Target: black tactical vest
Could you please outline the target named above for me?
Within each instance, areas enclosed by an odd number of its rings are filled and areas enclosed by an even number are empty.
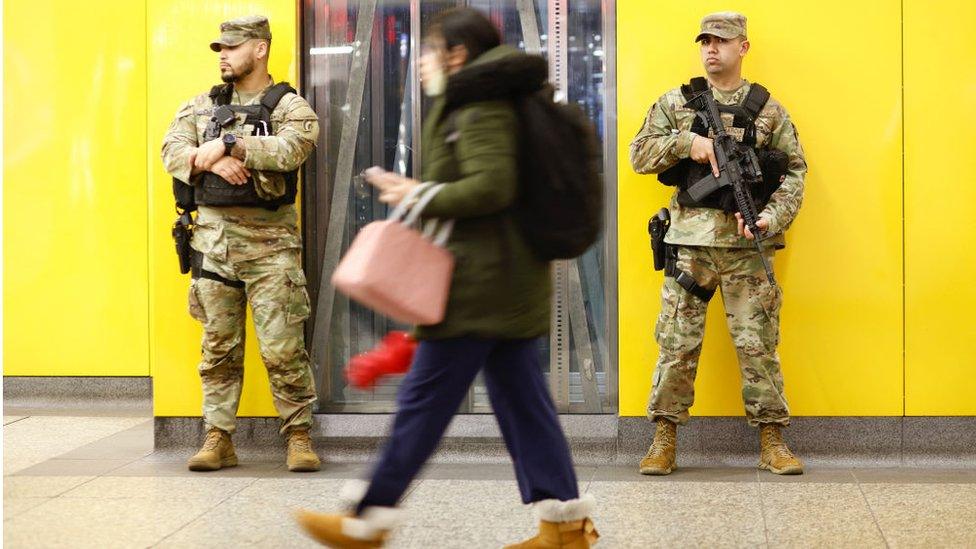
[[[241,185],[232,185],[218,175],[211,172],[204,172],[197,183],[191,186],[174,179],[174,192],[179,210],[190,211],[195,210],[197,205],[214,206],[236,206],[261,207],[273,211],[283,205],[293,204],[296,200],[298,183],[298,170],[284,172],[285,184],[285,191],[283,195],[270,200],[263,199],[257,193],[253,178]],[[212,118],[207,130],[205,138],[210,139],[220,138],[223,133],[240,125],[249,125],[253,128],[251,136],[268,136],[273,134],[271,114],[286,93],[297,93],[288,83],[282,82],[271,87],[265,94],[259,104],[246,106],[230,105],[233,88],[232,84],[224,84],[212,87],[209,95],[215,107],[226,106],[235,114],[245,114],[243,123],[235,120],[229,127],[220,128],[216,116]]]
[[[786,174],[788,159],[786,154],[777,150],[757,147],[757,142],[755,121],[770,97],[768,90],[760,84],[754,83],[741,104],[733,105],[718,104],[719,113],[734,115],[731,132],[742,146],[755,148],[758,156],[763,174],[763,181],[758,188],[752,190],[753,197],[760,210],[765,206],[773,192],[778,188],[781,176]],[[688,157],[658,175],[658,180],[667,185],[680,187],[677,200],[680,205],[687,207],[709,208],[733,212],[737,210],[731,188],[721,188],[699,201],[693,200],[686,189],[710,173],[711,169],[710,164],[699,164]],[[700,77],[695,77],[687,84],[681,85],[681,91],[686,101],[709,89],[707,79]],[[709,137],[709,132],[701,116],[696,116],[690,131],[698,135]]]

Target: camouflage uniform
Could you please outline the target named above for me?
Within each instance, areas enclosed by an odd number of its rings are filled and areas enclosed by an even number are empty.
[[[736,347],[742,376],[742,392],[749,423],[754,426],[763,423],[789,424],[789,414],[776,347],[779,340],[779,313],[782,301],[782,290],[768,284],[761,262],[752,242],[737,234],[737,221],[734,215],[716,209],[684,207],[678,204],[676,192],[670,203],[671,223],[665,242],[679,246],[678,268],[694,276],[698,284],[708,289],[721,288],[730,334]],[[677,423],[685,423],[694,398],[694,383],[704,332],[707,303],[688,293],[671,278],[666,278],[662,292],[662,307],[655,331],[660,350],[648,410],[650,418],[664,417]],[[789,162],[786,177],[761,214],[769,223],[770,238],[764,241],[768,261],[772,264],[774,250],[784,246],[783,234],[793,221],[801,205],[806,164],[795,128],[783,106],[771,97],[756,120],[757,146],[776,148],[788,154]],[[695,115],[694,110],[683,107],[685,100],[679,87],[666,93],[651,108],[643,126],[630,146],[630,158],[634,170],[641,174],[656,174],[689,157],[694,134],[690,131]],[[712,88],[715,99],[722,104],[741,104],[751,85],[745,81],[740,88],[727,92]],[[741,141],[742,131],[732,128],[732,115],[723,113],[723,123]]]
[[[301,266],[301,241],[294,204],[271,211],[263,208],[199,206],[191,247],[204,254],[203,268],[229,280],[244,282],[244,288],[236,288],[204,277],[192,280],[189,292],[189,313],[203,324],[202,359],[199,367],[204,393],[203,415],[208,428],[216,427],[233,434],[243,381],[246,305],[250,303],[262,358],[268,371],[274,401],[283,423],[281,430],[309,427],[316,394],[310,362],[304,343],[304,323],[310,312],[305,276]],[[298,168],[312,152],[318,136],[318,118],[307,102],[297,94],[287,93],[272,112],[272,136],[253,136],[252,128],[240,125],[230,128],[246,151],[244,161],[262,198],[281,196],[285,189],[284,173]],[[215,105],[206,92],[181,105],[163,141],[162,156],[166,170],[176,178],[193,184],[198,176],[190,177],[189,150],[203,143],[203,135]],[[231,105],[258,104],[268,88],[255,96],[242,98],[235,90]]]

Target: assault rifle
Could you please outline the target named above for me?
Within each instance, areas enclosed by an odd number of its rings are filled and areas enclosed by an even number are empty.
[[[711,173],[691,185],[687,190],[692,199],[699,201],[720,188],[731,187],[737,208],[753,237],[770,285],[776,285],[772,270],[765,258],[761,241],[770,236],[761,231],[757,225],[759,214],[752,196],[751,188],[762,182],[762,173],[758,157],[754,149],[737,143],[725,128],[716,102],[710,90],[706,90],[690,100],[684,107],[693,108],[715,135],[713,140],[715,157],[720,174],[717,178]]]

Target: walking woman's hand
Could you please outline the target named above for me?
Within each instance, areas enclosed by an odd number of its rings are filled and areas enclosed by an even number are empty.
[[[364,173],[366,181],[380,190],[379,200],[384,203],[392,205],[396,205],[400,203],[406,195],[421,182],[375,167],[367,169]]]

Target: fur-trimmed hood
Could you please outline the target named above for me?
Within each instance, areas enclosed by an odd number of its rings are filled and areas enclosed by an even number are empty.
[[[548,67],[546,60],[540,56],[527,54],[513,47],[503,45],[484,53],[463,69],[449,77],[445,92],[446,108],[450,110],[469,103],[512,98],[537,92],[541,90],[547,85]]]

